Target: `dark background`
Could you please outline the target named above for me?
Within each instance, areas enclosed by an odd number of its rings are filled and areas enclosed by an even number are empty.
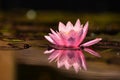
[[[118,0],[0,0],[1,7],[0,5],[1,10],[5,10],[18,9],[28,9],[43,10],[56,10],[69,11],[73,11],[88,12],[120,12],[120,1]]]

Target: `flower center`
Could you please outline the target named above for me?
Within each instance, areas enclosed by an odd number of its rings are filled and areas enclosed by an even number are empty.
[[[75,41],[75,38],[71,37],[69,39],[68,37],[68,41],[72,43]]]

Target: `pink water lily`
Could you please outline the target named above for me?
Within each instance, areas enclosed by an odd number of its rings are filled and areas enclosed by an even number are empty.
[[[97,38],[95,39],[82,44],[81,44],[86,36],[86,35],[88,31],[88,22],[86,22],[86,24],[84,26],[81,24],[79,19],[78,19],[75,24],[74,26],[69,20],[65,26],[62,22],[59,22],[59,24],[58,31],[54,31],[53,29],[50,29],[51,31],[47,37],[47,35],[43,36],[50,42],[55,45],[63,46],[68,47],[80,47],[78,46],[87,47],[93,45],[97,43],[103,39],[101,38]]]
[[[86,62],[83,54],[82,49],[87,52],[95,56],[100,57],[100,55],[96,52],[93,50],[89,48],[88,47],[97,43],[103,39],[101,38],[97,38],[93,40],[89,41],[85,43],[82,43],[84,39],[85,38],[88,31],[88,22],[83,26],[80,22],[80,20],[78,19],[75,24],[74,26],[69,20],[65,26],[62,22],[59,22],[59,24],[58,31],[54,31],[53,29],[50,29],[51,31],[48,36],[44,36],[47,40],[53,44],[54,44],[54,49],[50,50],[46,50],[44,53],[46,54],[51,53],[51,54],[48,59],[50,60],[50,62],[54,60],[57,62],[57,67],[59,68],[63,66],[65,66],[66,69],[68,69],[73,66],[76,72],[80,71],[78,70],[82,68],[86,70],[87,70],[86,66]]]

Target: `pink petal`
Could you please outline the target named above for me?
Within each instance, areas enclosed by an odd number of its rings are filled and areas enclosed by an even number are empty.
[[[50,29],[53,34],[59,39],[60,39],[60,38],[56,32],[52,29]]]
[[[59,55],[57,60],[61,62],[64,62],[67,58],[66,54],[66,50],[61,50],[61,54]]]
[[[57,64],[58,68],[62,67],[65,63],[66,59],[67,61],[66,54],[65,52],[67,51],[63,50],[62,49],[62,53],[58,56],[57,60]]]
[[[75,46],[79,46],[81,39],[81,37],[83,33],[83,29],[80,29],[82,30],[78,32],[77,35],[76,39]]]
[[[66,50],[61,50],[63,51],[61,55],[59,55],[57,62],[58,60],[58,67],[60,67],[64,65],[66,69],[68,69],[72,66],[68,63],[68,59],[67,55]]]
[[[44,54],[48,54],[54,52],[56,50],[54,49],[50,49],[52,50],[48,50],[44,51]]]
[[[63,37],[61,32],[57,33],[61,40],[64,45],[65,43],[65,38]]]
[[[49,34],[52,39],[56,44],[57,45],[64,45],[63,41],[55,35],[54,34],[50,34],[49,32]]]
[[[53,34],[50,34],[50,37],[55,41],[53,42],[57,42],[55,43],[59,45],[64,45],[64,40],[60,33],[53,31],[55,30],[50,29]]]
[[[80,65],[78,63],[74,63],[73,66],[75,70],[76,73],[78,73],[79,69],[81,69]]]
[[[68,70],[71,66],[68,62],[67,59],[64,64],[65,64],[65,68]]]
[[[80,66],[82,67],[82,61],[80,56],[81,52],[80,54],[81,50],[80,49],[80,51],[76,51],[75,57],[76,61],[79,65]]]
[[[59,28],[58,28],[60,33],[60,31],[64,32],[65,30],[65,25],[61,22],[59,22]]]
[[[68,63],[72,65],[74,62],[75,64],[75,51],[71,50],[67,50],[66,52],[68,59]]]
[[[73,25],[69,20],[66,25],[68,27],[73,27]]]
[[[63,66],[64,64],[64,62],[58,61],[57,62],[57,67],[59,68]]]
[[[80,27],[81,23],[80,25],[80,20],[78,18],[75,24],[75,27]]]
[[[84,48],[85,51],[95,56],[100,57],[102,57],[98,54],[100,53],[95,52],[95,51],[89,48]]]
[[[68,37],[70,36],[66,36],[68,35],[60,32],[61,37],[65,47],[66,46],[68,45],[67,38]]]
[[[79,44],[81,44],[81,43],[84,39],[85,38],[88,31],[88,22],[87,22],[84,27],[83,29],[83,33],[80,39]]]
[[[102,40],[102,38],[96,38],[96,39],[89,41],[81,45],[82,46],[87,47],[95,44]]]
[[[85,58],[82,52],[83,51],[79,51],[79,55],[82,62],[82,67],[86,70],[87,70]]]
[[[56,45],[58,44],[57,40],[58,40],[56,36],[53,34],[49,33],[49,35],[53,41],[54,41]]]
[[[73,25],[69,20],[66,25],[66,32],[68,32],[72,30],[73,29]]]
[[[55,44],[55,43],[51,38],[50,36],[44,36],[47,40],[53,44]]]
[[[49,58],[50,61],[51,62],[61,55],[62,54],[60,50],[56,50],[49,56],[48,60]]]
[[[76,22],[75,27],[74,25],[74,30],[78,32],[81,31],[82,27],[81,26],[79,18]]]

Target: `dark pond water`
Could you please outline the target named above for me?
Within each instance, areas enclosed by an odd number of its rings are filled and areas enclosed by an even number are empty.
[[[8,24],[9,25],[5,24],[5,25],[1,24],[2,26],[6,26],[6,28],[2,27],[1,30],[0,39],[0,76],[0,80],[51,80],[120,80],[120,35],[119,31],[120,31],[118,22],[109,26],[108,24],[105,29],[101,28],[100,29],[98,25],[94,30],[94,24],[92,29],[91,27],[86,38],[84,42],[99,37],[103,38],[103,40],[97,44],[89,48],[91,50],[97,52],[96,56],[93,55],[89,53],[88,49],[85,51],[84,49],[76,50],[66,49],[62,50],[56,50],[53,52],[46,54],[45,53],[46,49],[47,50],[53,49],[49,46],[50,44],[44,37],[45,34],[48,34],[50,26],[49,28],[48,26],[50,25],[55,26],[52,24],[56,24],[56,22],[52,23],[31,23],[27,23],[23,21],[24,22],[14,22],[10,25],[9,21]],[[62,56],[59,61],[58,57],[59,58],[62,53]],[[77,63],[77,60],[75,59],[78,59],[79,66]],[[56,27],[52,27],[53,29],[57,29]],[[16,27],[9,27],[7,26],[12,26],[11,25]],[[116,29],[112,26],[117,26]],[[77,67],[81,68],[79,71]],[[97,56],[101,55],[100,56],[102,57],[95,57]],[[63,63],[65,64],[58,64],[60,63],[64,62]],[[5,31],[7,27],[8,31]],[[70,63],[71,65],[67,64]],[[66,69],[70,68],[69,69],[69,70]],[[77,73],[75,72],[78,71]]]

